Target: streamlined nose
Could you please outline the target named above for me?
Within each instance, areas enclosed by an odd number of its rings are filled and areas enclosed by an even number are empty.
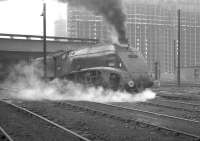
[[[138,79],[136,83],[137,87],[140,88],[148,88],[152,87],[154,83],[153,84],[153,80],[152,82],[149,78],[141,78],[143,79]]]

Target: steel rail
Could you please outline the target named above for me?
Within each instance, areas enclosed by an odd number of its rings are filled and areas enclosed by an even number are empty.
[[[8,133],[0,126],[0,132],[2,132],[4,136],[5,136],[8,141],[14,141]]]
[[[71,130],[64,127],[63,126],[56,123],[44,117],[29,110],[25,108],[21,107],[9,102],[0,100],[0,102],[3,102],[9,105],[11,105],[11,106],[16,108],[27,113],[36,117],[56,127],[66,132],[67,133],[72,135],[76,137],[81,141],[92,141],[76,133]]]

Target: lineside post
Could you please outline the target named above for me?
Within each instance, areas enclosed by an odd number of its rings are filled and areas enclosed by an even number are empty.
[[[180,33],[181,35],[180,30],[181,26],[180,25],[180,14],[181,10],[179,8],[177,13],[178,15],[178,62],[177,75],[177,83],[179,88],[180,86],[180,72],[181,74],[180,69]]]
[[[43,69],[44,73],[44,78],[46,81],[47,73],[47,69],[46,54],[46,4],[44,1],[43,6],[43,14],[42,12],[43,20],[43,56],[44,60],[43,58],[44,63],[43,61],[44,65],[44,71]]]

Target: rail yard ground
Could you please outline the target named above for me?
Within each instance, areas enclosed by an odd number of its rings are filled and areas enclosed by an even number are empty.
[[[56,140],[78,140],[77,137],[70,137],[66,131],[63,131],[56,126],[55,127],[49,123],[38,119],[39,118],[11,106],[15,105],[24,108],[62,127],[71,131],[87,140],[102,141],[130,141],[134,140],[139,141],[187,141],[200,140],[200,88],[196,87],[183,87],[179,88],[169,86],[171,87],[165,87],[155,88],[152,90],[158,94],[155,99],[144,102],[127,102],[101,103],[85,101],[51,101],[47,100],[39,101],[26,101],[14,99],[10,97],[7,97],[11,90],[2,88],[0,91],[0,112],[1,110],[0,119],[0,125],[13,140],[40,140],[45,139],[52,140],[56,138]]]

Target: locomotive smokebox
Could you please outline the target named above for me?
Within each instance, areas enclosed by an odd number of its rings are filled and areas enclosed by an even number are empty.
[[[128,44],[128,38],[119,38],[119,43],[122,44]]]
[[[119,46],[124,47],[130,47],[128,38],[122,38],[124,39],[120,38],[122,39],[119,38]]]

